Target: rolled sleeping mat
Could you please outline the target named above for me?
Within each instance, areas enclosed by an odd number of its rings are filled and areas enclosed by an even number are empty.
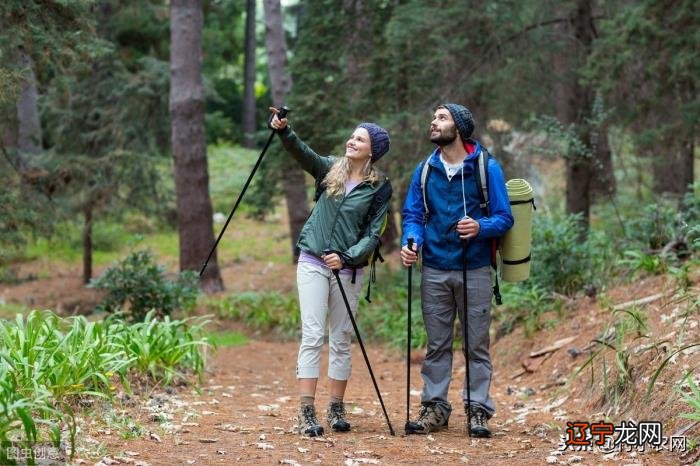
[[[526,280],[530,273],[530,261],[532,237],[532,214],[535,207],[532,186],[524,179],[511,179],[506,184],[515,225],[503,236],[501,243],[501,278],[508,282],[520,282]]]

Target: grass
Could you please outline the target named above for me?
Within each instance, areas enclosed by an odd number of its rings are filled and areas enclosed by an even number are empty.
[[[156,320],[151,312],[144,322],[130,325],[118,319],[90,322],[83,317],[62,318],[49,311],[32,311],[26,316],[18,315],[14,321],[4,321],[0,327],[0,443],[19,442],[29,447],[41,441],[60,442],[67,430],[71,447],[74,452],[76,427],[73,413],[79,410],[80,400],[86,397],[110,398],[120,382],[128,391],[132,377],[160,384],[186,379],[191,374],[202,375],[208,341],[202,336],[205,322],[190,320]],[[0,448],[0,464],[7,464],[9,460]]]
[[[296,297],[290,294],[286,295],[274,292],[246,292],[232,294],[222,298],[210,298],[204,304],[208,312],[212,312],[218,317],[224,319],[230,319],[244,322],[248,326],[255,329],[267,331],[275,329],[284,335],[291,335],[300,328],[300,316]]]
[[[227,332],[219,332],[211,333],[207,334],[207,340],[215,347],[224,347],[241,346],[247,343],[249,339],[247,336],[241,333],[233,331]]]
[[[31,310],[26,305],[17,303],[9,302],[0,302],[0,319],[12,319],[18,314],[26,314]]]

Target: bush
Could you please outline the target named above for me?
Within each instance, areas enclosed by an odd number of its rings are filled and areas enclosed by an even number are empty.
[[[206,306],[219,317],[243,321],[246,325],[258,330],[263,330],[267,331],[275,328],[284,334],[292,334],[300,329],[300,315],[296,297],[292,295],[283,295],[273,292],[245,292],[230,295],[222,301],[218,300],[212,300]]]
[[[128,320],[135,322],[140,322],[144,320],[148,311],[153,310],[160,316],[169,315],[175,310],[181,309],[188,310],[193,308],[199,291],[197,274],[192,271],[181,272],[174,281],[167,280],[163,266],[155,264],[152,254],[147,251],[137,251],[131,253],[122,261],[106,270],[101,276],[91,281],[90,286],[97,289],[108,291],[107,295],[97,309],[109,312],[122,311]]]
[[[580,215],[571,214],[561,218],[549,216],[535,216],[533,227],[532,254],[533,261],[530,281],[543,288],[565,294],[572,294],[579,290],[588,283],[592,275],[594,249],[588,240],[580,240],[584,237]]]

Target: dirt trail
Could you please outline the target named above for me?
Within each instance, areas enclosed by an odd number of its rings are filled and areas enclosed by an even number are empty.
[[[297,406],[294,370],[297,346],[294,342],[252,341],[244,346],[221,349],[215,356],[210,367],[211,373],[200,396],[184,389],[174,394],[156,393],[142,410],[143,423],[155,436],[147,434],[141,439],[125,441],[115,436],[100,436],[99,441],[105,443],[111,459],[121,457],[122,462],[144,461],[152,465],[197,464],[398,464],[487,464],[491,465],[534,464],[678,464],[678,459],[665,452],[640,454],[623,452],[605,456],[599,452],[559,452],[560,438],[567,420],[588,417],[568,410],[566,394],[561,394],[561,387],[545,389],[530,397],[523,394],[528,384],[515,382],[504,373],[496,358],[492,393],[497,405],[497,412],[490,424],[493,431],[492,439],[468,439],[465,428],[466,417],[459,402],[464,363],[460,354],[456,354],[450,394],[453,410],[449,429],[426,436],[404,436],[405,408],[405,359],[401,354],[372,346],[368,351],[396,436],[390,436],[359,347],[354,344],[353,371],[346,397],[352,429],[351,433],[331,434],[319,439],[303,438],[293,431]],[[412,417],[417,414],[421,384],[419,363],[412,366]],[[318,408],[325,408],[328,398],[322,377],[316,402]],[[173,419],[166,423],[147,420],[159,417],[148,412],[169,413]],[[496,353],[505,339],[493,346]],[[551,396],[558,397],[560,404],[550,401]],[[131,457],[124,451],[140,453]]]

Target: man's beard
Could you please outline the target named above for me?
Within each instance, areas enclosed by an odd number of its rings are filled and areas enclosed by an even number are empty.
[[[457,134],[456,127],[454,127],[450,130],[441,131],[439,135],[434,137],[430,137],[430,141],[435,144],[442,147],[450,144],[456,140]]]

